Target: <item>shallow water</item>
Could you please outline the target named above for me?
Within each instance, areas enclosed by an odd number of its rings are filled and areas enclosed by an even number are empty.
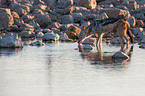
[[[60,43],[46,43],[46,45],[41,47],[31,46],[26,46],[22,49],[0,49],[0,96],[144,96],[145,92],[145,51],[144,49],[140,49],[136,43],[133,47],[133,52],[130,53],[130,60],[128,61],[113,63],[115,62],[111,60],[111,56],[116,52],[120,50],[120,46],[114,46],[103,43],[103,58],[102,62],[95,48],[92,52],[79,52],[78,48],[77,43],[64,43],[58,42]]]

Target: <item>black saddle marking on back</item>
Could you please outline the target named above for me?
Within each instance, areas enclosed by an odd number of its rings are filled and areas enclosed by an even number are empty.
[[[97,20],[97,22],[103,26],[107,25],[108,24],[113,23],[119,20],[121,18],[105,18],[107,19]]]

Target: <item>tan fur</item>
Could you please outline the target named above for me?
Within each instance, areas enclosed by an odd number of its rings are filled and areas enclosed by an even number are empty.
[[[124,39],[123,39],[124,37],[128,46],[129,42],[129,38],[128,40],[127,30],[130,30],[130,28],[135,27],[143,26],[144,25],[142,21],[143,20],[137,20],[137,21],[136,25],[130,26],[129,22],[123,19],[121,19],[116,22],[115,23],[104,26],[99,29],[101,31],[96,31],[94,27],[92,31],[94,32],[89,32],[87,33],[87,29],[88,31],[89,27],[88,25],[85,29],[83,26],[82,31],[79,36],[79,43],[83,43],[81,42],[88,37],[89,37],[96,34],[98,35],[98,40],[97,38],[96,46],[98,49],[99,50],[103,49],[101,47],[102,37],[106,32],[110,32],[111,30],[116,29],[118,34],[121,39],[122,42],[121,47],[122,45],[122,48],[125,43]],[[90,33],[92,34],[87,34],[89,33]]]

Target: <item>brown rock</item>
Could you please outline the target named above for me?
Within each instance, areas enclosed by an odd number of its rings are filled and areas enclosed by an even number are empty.
[[[97,4],[96,0],[79,0],[78,2],[78,6],[83,6],[88,8],[89,9],[94,9],[97,5]]]
[[[81,29],[77,27],[72,25],[72,26],[69,27],[66,33],[70,39],[76,39],[76,35],[77,37],[81,31]]]
[[[11,12],[10,9],[4,8],[0,8],[0,27],[5,28],[12,26],[14,24],[14,20],[12,14],[11,16]]]

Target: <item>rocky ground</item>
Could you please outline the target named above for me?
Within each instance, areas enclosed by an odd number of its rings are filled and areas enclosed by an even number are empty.
[[[0,47],[23,47],[23,43],[20,38],[42,38],[43,41],[54,41],[58,40],[67,41],[72,41],[76,39],[76,37],[80,32],[82,27],[85,26],[89,25],[91,21],[97,19],[101,19],[113,17],[118,17],[118,16],[127,14],[126,18],[129,22],[131,26],[132,25],[136,24],[136,20],[142,19],[141,20],[145,21],[145,0],[0,0]],[[135,39],[139,44],[145,44],[144,26],[142,27],[132,28],[132,31],[134,35]],[[106,42],[119,43],[120,43],[118,36],[115,32],[111,34],[106,34],[104,37]],[[31,45],[44,45],[44,42],[40,42],[31,43]]]

